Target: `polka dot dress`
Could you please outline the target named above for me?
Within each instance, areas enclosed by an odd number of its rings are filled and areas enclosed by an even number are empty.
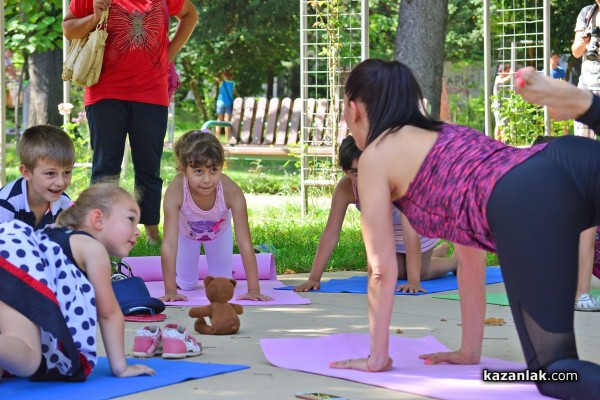
[[[71,335],[77,351],[87,360],[92,368],[96,363],[96,337],[97,315],[94,289],[82,271],[70,261],[57,243],[49,239],[44,230],[35,232],[28,225],[16,220],[0,224],[0,256],[8,262],[8,269],[15,266],[12,275],[19,276],[19,283],[26,282],[26,289],[39,296],[41,292],[52,301],[43,302],[44,307],[50,308],[57,305],[65,321],[48,320],[48,324],[66,324]],[[43,318],[41,322],[39,316],[34,318],[26,315],[40,326],[41,332],[42,351],[48,370],[56,369],[59,374],[67,376],[74,373],[71,359],[61,351],[64,347],[60,340],[45,328]],[[1,295],[2,300],[17,310],[30,309],[32,305],[12,304]],[[22,293],[17,296],[12,296],[12,303],[26,302],[28,293]],[[68,235],[73,231],[64,231]]]

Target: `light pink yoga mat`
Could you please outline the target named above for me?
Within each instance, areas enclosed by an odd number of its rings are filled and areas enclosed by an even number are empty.
[[[285,286],[280,281],[274,280],[263,280],[259,281],[261,293],[269,296],[275,300],[269,301],[254,301],[244,300],[238,301],[234,299],[239,295],[247,292],[247,281],[243,280],[238,280],[236,285],[232,303],[239,304],[245,306],[263,306],[286,305],[299,305],[310,304],[310,299],[302,297],[295,292],[282,290],[275,290],[275,288]],[[185,295],[189,301],[165,302],[166,305],[177,306],[199,306],[209,304],[203,285],[203,281],[200,280],[194,290],[190,291],[183,291],[178,289],[179,293]],[[154,281],[145,283],[152,297],[159,297],[164,295],[164,286],[163,281]]]
[[[163,280],[161,262],[160,256],[142,256],[138,257],[126,257],[121,260],[130,265],[134,276],[138,276],[147,282]],[[256,255],[259,277],[260,280],[277,280],[275,264],[273,254],[269,253],[260,253]],[[233,254],[232,269],[233,278],[237,280],[245,280],[246,276],[240,254]],[[201,255],[199,261],[199,280],[204,279],[208,274],[208,269],[205,256]]]
[[[275,264],[273,254],[269,253],[260,253],[256,255],[259,274],[261,292],[273,298],[275,300],[262,302],[244,300],[240,301],[234,300],[238,295],[247,293],[248,289],[246,278],[240,254],[233,254],[233,277],[238,281],[235,289],[234,298],[231,302],[245,306],[299,305],[310,304],[310,300],[299,295],[294,291],[274,290],[285,286],[277,280]],[[142,257],[127,257],[122,260],[130,265],[134,276],[141,277],[145,282],[151,296],[157,298],[164,295],[164,287],[160,256],[146,256]],[[200,255],[200,264],[199,280],[195,289],[191,291],[177,291],[186,296],[189,301],[166,302],[165,305],[182,306],[198,306],[210,304],[204,291],[203,280],[208,274],[208,270],[205,255]]]
[[[548,398],[540,394],[533,383],[488,383],[482,381],[482,369],[486,368],[495,371],[519,371],[525,368],[525,364],[484,357],[480,365],[425,365],[423,360],[418,359],[418,355],[449,350],[434,337],[410,338],[390,336],[390,353],[394,361],[393,369],[387,372],[373,373],[351,370],[329,368],[329,361],[366,357],[369,352],[369,334],[339,334],[314,338],[277,338],[260,340],[263,352],[270,363],[278,367],[334,377],[419,395],[448,400],[499,400],[512,399],[527,400]]]

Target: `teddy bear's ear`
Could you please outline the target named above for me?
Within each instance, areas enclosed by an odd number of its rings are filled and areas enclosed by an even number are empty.
[[[234,279],[229,279],[229,281],[233,284],[234,288],[237,284],[237,281]]]
[[[215,279],[214,277],[209,275],[204,278],[204,285],[205,287],[208,286],[209,283]]]

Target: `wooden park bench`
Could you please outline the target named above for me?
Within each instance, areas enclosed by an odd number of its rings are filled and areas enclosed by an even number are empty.
[[[209,129],[215,126],[230,126],[230,136],[227,141],[235,140],[235,144],[225,145],[226,152],[233,158],[261,159],[266,158],[292,158],[301,156],[300,133],[302,113],[302,100],[298,98],[294,100],[287,98],[256,99],[248,96],[248,98],[235,98],[233,105],[232,117],[230,123],[212,120],[205,123],[201,129]],[[309,98],[307,102],[307,129],[312,146],[307,146],[305,154],[324,156],[332,154],[333,149],[330,141],[327,137],[326,117],[328,103],[326,99],[319,99]],[[340,116],[340,121],[338,125],[337,140],[338,144],[347,136],[348,130],[344,118]]]

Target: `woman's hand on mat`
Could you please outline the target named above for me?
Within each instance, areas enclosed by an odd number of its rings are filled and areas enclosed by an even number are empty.
[[[139,376],[142,375],[147,375],[151,376],[156,375],[156,371],[148,366],[139,364],[135,364],[133,365],[127,365],[126,369],[120,374],[115,374],[115,376],[122,378]]]
[[[408,283],[404,284],[402,284],[397,286],[396,290],[397,292],[410,293],[417,293],[421,292],[426,293],[427,291],[418,284]]]
[[[160,300],[164,302],[187,301],[189,299],[184,295],[180,294],[175,291],[176,292],[170,292],[170,291],[165,293],[166,294],[162,296],[161,295]]]
[[[392,369],[393,361],[392,357],[388,357],[387,362],[383,363],[376,363],[370,356],[366,358],[349,359],[338,361],[332,362],[329,364],[330,368],[341,369],[351,369],[363,371],[368,372],[383,372],[388,371]]]
[[[270,301],[274,299],[271,297],[260,293],[258,290],[249,290],[248,293],[240,295],[235,299],[238,300],[242,300],[261,301]]]
[[[320,282],[313,280],[309,278],[306,282],[302,284],[295,287],[294,290],[296,292],[307,292],[311,290],[319,290],[320,288]]]
[[[476,364],[480,364],[480,356],[468,355],[459,350],[452,352],[444,352],[425,354],[419,356],[419,358],[425,360],[425,364],[431,365],[440,363],[459,364],[467,365]]]

